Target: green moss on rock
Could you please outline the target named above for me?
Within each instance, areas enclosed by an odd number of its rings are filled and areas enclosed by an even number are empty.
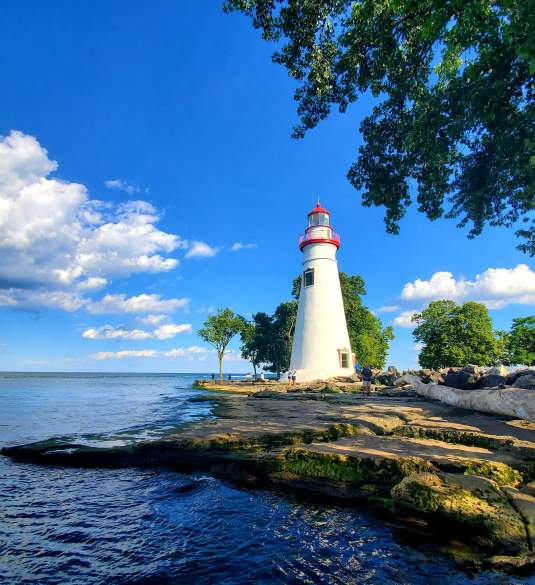
[[[417,473],[434,469],[431,464],[423,460],[416,458],[382,459],[353,457],[339,454],[322,453],[305,449],[293,449],[285,453],[282,466],[283,470],[303,478],[316,478],[331,481],[348,483],[362,488],[366,487],[367,492],[385,493],[404,477]]]
[[[521,518],[495,483],[485,478],[443,474],[422,473],[405,478],[391,490],[391,495],[396,505],[420,513],[434,522],[441,521],[448,527],[453,538],[462,535],[463,541],[472,536],[479,547],[491,553],[510,554],[529,554],[525,527]]]
[[[510,466],[501,462],[476,459],[461,458],[449,461],[445,463],[441,461],[435,463],[440,470],[453,473],[461,473],[467,475],[480,476],[494,481],[498,486],[511,486],[515,487],[521,484],[524,480],[522,473]]]

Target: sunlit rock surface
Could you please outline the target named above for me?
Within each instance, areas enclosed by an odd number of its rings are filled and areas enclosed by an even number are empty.
[[[157,440],[105,447],[86,445],[59,439],[4,449],[2,453],[17,459],[39,463],[97,467],[168,467],[184,470],[206,470],[214,475],[242,484],[321,493],[353,503],[364,502],[410,528],[416,527],[441,543],[464,543],[463,560],[472,566],[493,565],[508,568],[533,565],[533,513],[535,469],[535,424],[523,418],[493,415],[453,407],[443,403],[410,396],[365,395],[331,390],[329,384],[309,392],[279,392],[274,385],[267,384],[257,394],[249,395],[209,393],[196,399],[215,401],[214,418],[195,422]]]

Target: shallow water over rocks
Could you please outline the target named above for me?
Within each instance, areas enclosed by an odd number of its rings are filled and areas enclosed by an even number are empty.
[[[305,500],[267,490],[241,490],[201,474],[190,476],[165,470],[111,469],[76,469],[20,464],[0,456],[0,583],[227,583],[426,583],[535,583],[535,577],[515,577],[487,571],[473,576],[460,571],[444,556],[430,548],[410,546],[381,521],[359,509],[339,507],[315,498]],[[190,387],[195,375],[11,375],[0,375],[0,446],[19,444],[55,436],[76,436],[106,444],[156,437],[185,422],[210,415],[210,404],[188,401],[198,393]]]

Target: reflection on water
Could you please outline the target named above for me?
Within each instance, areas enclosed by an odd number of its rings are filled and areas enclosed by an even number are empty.
[[[165,470],[103,469],[70,469],[19,464],[0,457],[0,583],[142,584],[191,583],[199,584],[314,583],[492,584],[535,583],[535,578],[519,578],[488,572],[472,576],[459,571],[440,554],[409,547],[398,541],[390,529],[361,511],[313,500],[302,501],[277,492],[240,490],[203,475],[189,476]],[[210,414],[209,403],[187,402],[197,392],[191,389],[192,376],[66,376],[0,377],[0,440],[3,445],[43,439],[51,435],[74,435],[115,442],[156,435],[189,420]]]

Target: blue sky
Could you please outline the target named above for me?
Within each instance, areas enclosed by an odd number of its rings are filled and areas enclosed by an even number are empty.
[[[270,58],[272,50],[242,15],[224,15],[219,1],[164,0],[154,3],[121,0],[82,2],[4,1],[0,59],[3,82],[0,103],[0,369],[47,371],[214,371],[217,359],[194,334],[212,308],[229,306],[241,314],[273,310],[278,303],[290,297],[291,279],[300,272],[301,259],[296,240],[318,195],[343,239],[338,258],[341,271],[362,274],[369,290],[364,302],[387,324],[394,323],[396,336],[388,361],[403,367],[415,367],[417,354],[406,317],[435,298],[486,300],[497,328],[509,328],[513,317],[532,314],[535,301],[535,276],[531,259],[515,250],[515,237],[506,229],[489,229],[472,241],[450,221],[429,222],[412,208],[401,224],[400,236],[385,235],[382,209],[365,209],[345,176],[360,143],[359,122],[370,110],[371,100],[365,96],[344,115],[335,114],[299,142],[289,137],[295,120],[294,83]],[[226,371],[249,371],[249,366],[232,356]]]

